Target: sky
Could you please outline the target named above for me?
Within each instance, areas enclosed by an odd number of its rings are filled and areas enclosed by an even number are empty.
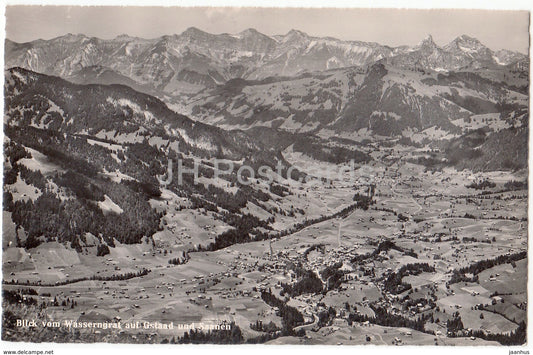
[[[6,11],[6,37],[17,42],[26,42],[41,38],[48,39],[70,33],[79,33],[104,39],[109,39],[121,34],[146,38],[155,38],[163,35],[178,34],[190,27],[195,27],[210,33],[237,33],[248,28],[254,28],[267,35],[284,34],[293,28],[314,36],[328,36],[346,40],[356,40],[374,42],[391,46],[416,45],[429,33],[438,45],[444,45],[464,33],[476,38],[493,50],[506,49],[527,53],[529,46],[529,13],[525,11],[481,10],[352,9],[340,8],[229,8],[141,7],[19,6],[7,6]]]

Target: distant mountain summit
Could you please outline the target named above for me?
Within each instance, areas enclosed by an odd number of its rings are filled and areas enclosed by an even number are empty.
[[[438,47],[435,43],[432,36],[429,33],[419,44],[417,47],[419,48],[417,49],[427,49],[432,50],[437,48]]]

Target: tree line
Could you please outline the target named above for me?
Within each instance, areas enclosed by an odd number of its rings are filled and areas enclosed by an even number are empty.
[[[279,313],[282,319],[282,333],[289,336],[291,335],[295,335],[294,328],[299,325],[303,324],[304,320],[303,315],[295,308],[287,305],[284,301],[279,299],[272,294],[271,290],[261,292],[261,297],[264,302],[273,307],[277,307],[279,309]]]
[[[362,323],[367,321],[371,323],[383,326],[398,327],[405,327],[413,329],[422,332],[426,332],[424,327],[425,321],[425,316],[418,317],[416,320],[413,320],[403,316],[389,313],[384,307],[376,306],[371,306],[374,312],[374,317],[358,313],[350,313],[348,317],[348,321],[350,325],[354,322]]]
[[[94,281],[119,281],[128,280],[133,278],[145,276],[151,272],[151,270],[143,268],[142,270],[135,272],[130,272],[122,274],[116,274],[108,276],[95,275],[88,277],[83,277],[65,280],[63,281],[57,281],[54,283],[42,283],[41,281],[35,282],[29,282],[29,279],[25,283],[18,280],[10,280],[12,281],[4,280],[3,282],[4,284],[17,285],[22,285],[43,286],[48,287],[65,285],[89,280]]]
[[[527,258],[527,251],[523,251],[517,253],[506,255],[501,255],[495,258],[491,259],[482,260],[472,264],[453,271],[452,276],[448,284],[452,284],[465,281],[466,282],[477,282],[478,278],[477,275],[483,271],[498,265],[504,264],[511,263]],[[473,277],[468,277],[464,274],[473,274]]]
[[[418,275],[423,272],[435,272],[435,268],[426,263],[417,263],[415,264],[408,264],[404,265],[396,272],[394,272],[387,276],[385,280],[383,285],[385,290],[390,292],[394,294],[398,294],[403,292],[412,288],[411,284],[402,281],[403,278],[409,275]]]

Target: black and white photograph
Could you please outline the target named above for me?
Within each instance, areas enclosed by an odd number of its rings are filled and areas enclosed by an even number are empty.
[[[368,346],[358,350],[417,345],[420,352],[432,347],[496,347],[501,355],[528,345],[528,160],[529,132],[530,14],[529,10],[269,7],[101,6],[7,5],[5,9],[4,80],[1,340],[12,349],[26,349],[16,344],[48,344],[40,354],[51,354],[54,343],[167,344],[178,352],[186,344],[241,345],[293,345]]]

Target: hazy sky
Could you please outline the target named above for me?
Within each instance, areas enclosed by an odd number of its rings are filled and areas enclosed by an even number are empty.
[[[6,10],[6,37],[20,43],[40,38],[48,39],[70,33],[80,33],[105,39],[113,38],[120,34],[150,38],[168,34],[179,34],[189,27],[193,26],[210,33],[236,33],[250,27],[268,35],[283,34],[294,28],[316,36],[329,36],[347,40],[373,41],[392,46],[417,44],[426,34],[431,34],[438,45],[444,45],[459,35],[466,34],[477,38],[491,49],[510,49],[528,53],[529,35],[529,13],[524,11],[464,10],[408,10],[386,9],[338,9],[212,8],[114,7],[36,6],[8,6]]]

